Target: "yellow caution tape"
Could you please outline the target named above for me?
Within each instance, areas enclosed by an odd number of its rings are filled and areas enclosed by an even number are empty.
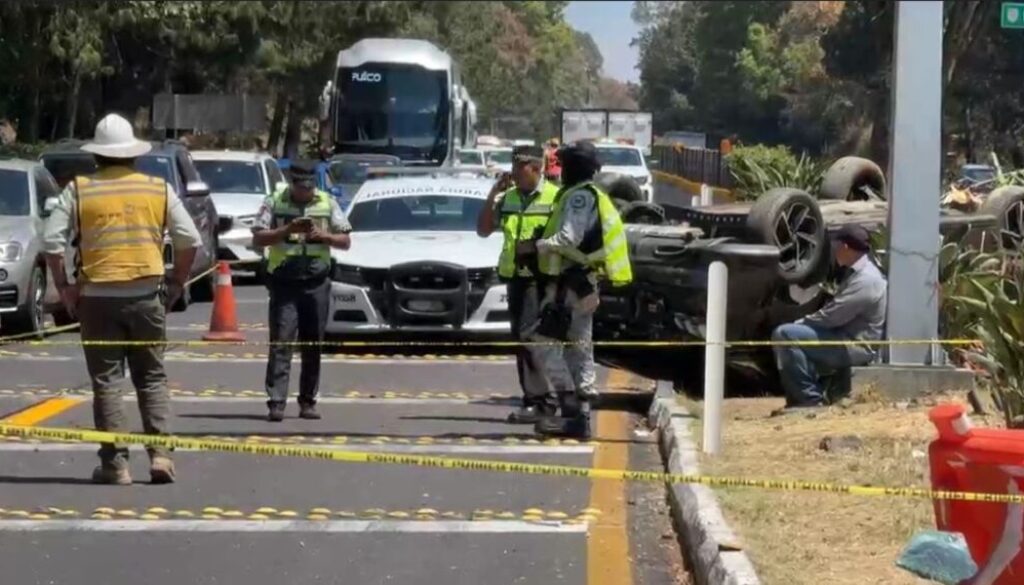
[[[580,345],[586,342],[560,341],[388,341],[353,341],[347,340],[329,341],[227,341],[181,340],[152,341],[138,340],[24,340],[18,345],[33,346],[133,347],[171,345],[177,347],[220,347],[229,346],[252,347],[471,347],[512,348],[527,346],[559,346]],[[959,346],[980,344],[980,339],[902,339],[873,341],[869,343],[850,340],[820,340],[814,341],[786,340],[782,341],[762,340],[727,341],[722,344],[726,347],[780,347],[785,346],[808,347],[842,347],[858,345],[885,346],[916,345],[932,345]],[[640,348],[661,347],[702,347],[715,344],[700,340],[638,340],[634,341],[610,340],[597,340],[589,343],[596,347],[636,347]],[[1,344],[10,338],[0,338]]]
[[[135,444],[208,451],[312,459],[340,462],[396,465],[442,469],[497,472],[503,473],[679,484],[700,484],[712,487],[742,487],[788,491],[818,492],[864,496],[989,502],[996,503],[1024,503],[1024,495],[931,490],[927,488],[848,485],[792,480],[764,480],[744,478],[578,467],[545,464],[465,459],[435,456],[355,452],[316,447],[240,443],[162,435],[149,435],[55,428],[33,427],[0,424],[0,434],[28,438],[104,443]],[[278,515],[295,514],[291,511],[281,511]]]

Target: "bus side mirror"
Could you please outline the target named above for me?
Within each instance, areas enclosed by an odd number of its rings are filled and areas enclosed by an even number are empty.
[[[333,93],[333,82],[328,80],[319,98],[319,120],[325,120],[329,119],[331,100]]]

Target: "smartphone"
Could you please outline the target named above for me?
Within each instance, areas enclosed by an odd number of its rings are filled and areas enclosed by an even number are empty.
[[[310,231],[313,227],[313,218],[305,216],[303,217],[299,217],[291,221],[303,227],[304,231]]]

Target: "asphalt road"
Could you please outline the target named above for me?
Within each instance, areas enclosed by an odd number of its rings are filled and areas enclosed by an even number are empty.
[[[0,582],[20,585],[101,583],[115,585],[363,583],[574,584],[686,583],[660,487],[568,478],[312,460],[183,450],[174,453],[180,479],[171,486],[149,486],[145,453],[133,446],[131,465],[135,482],[131,487],[95,486],[87,481],[96,462],[95,444],[0,439]],[[293,399],[283,424],[266,423],[262,384],[266,349],[266,292],[259,286],[235,286],[239,320],[251,346],[194,346],[209,322],[210,304],[201,304],[169,317],[167,367],[174,399],[174,433],[262,443],[313,445],[360,451],[382,451],[534,463],[658,469],[657,448],[639,416],[649,397],[650,383],[619,371],[601,370],[600,381],[613,399],[598,414],[594,442],[538,440],[529,426],[507,425],[505,417],[518,402],[514,366],[507,352],[475,347],[336,347],[324,361],[320,421],[299,420]],[[89,384],[77,334],[57,334],[42,345],[13,344],[0,347],[0,421],[48,427],[92,428]],[[124,394],[133,430],[141,429],[131,388]],[[295,391],[299,366],[296,358],[291,384]]]

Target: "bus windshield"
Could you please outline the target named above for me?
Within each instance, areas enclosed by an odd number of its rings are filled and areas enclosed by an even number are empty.
[[[431,71],[414,65],[394,64],[369,64],[361,67],[339,69],[339,91],[336,120],[336,139],[339,152],[365,152],[393,154],[408,162],[440,163],[445,160],[448,144],[448,81],[446,71]]]

